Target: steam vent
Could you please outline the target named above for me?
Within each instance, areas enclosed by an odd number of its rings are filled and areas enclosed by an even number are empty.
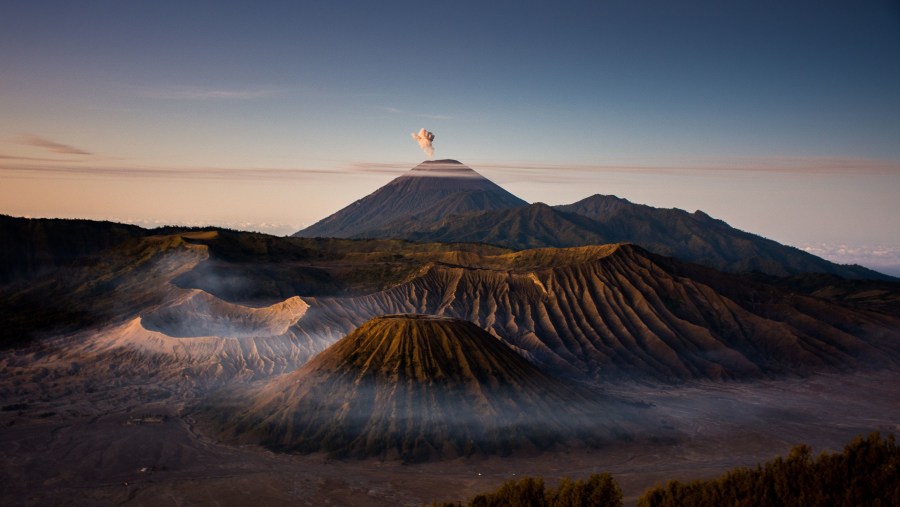
[[[245,409],[224,409],[241,403],[221,401],[205,409],[214,416],[224,439],[260,443],[274,450],[294,452],[324,451],[339,456],[401,458],[408,462],[475,454],[506,454],[517,448],[545,448],[568,441],[598,442],[597,430],[605,431],[599,406],[584,393],[549,377],[496,338],[468,321],[425,315],[387,315],[370,320],[293,373],[276,381],[253,394]]]

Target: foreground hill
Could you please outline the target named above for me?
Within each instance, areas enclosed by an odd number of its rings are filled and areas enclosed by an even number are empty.
[[[546,375],[494,337],[471,323],[451,318],[422,315],[391,315],[372,319],[323,352],[298,371],[281,378],[257,392],[206,403],[204,414],[215,420],[215,433],[244,442],[257,442],[277,450],[306,452],[323,451],[342,456],[399,456],[408,461],[486,453],[506,453],[515,448],[545,448],[553,444],[584,438],[594,442],[612,435],[610,422],[598,403]]]
[[[300,237],[339,237],[343,238],[362,237],[395,237],[393,231],[415,227],[419,224],[431,224],[448,216],[473,211],[493,210],[523,206],[527,203],[497,185],[470,168],[454,160],[426,161],[367,196],[294,235]]]

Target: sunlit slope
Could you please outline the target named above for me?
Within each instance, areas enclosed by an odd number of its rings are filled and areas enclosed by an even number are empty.
[[[321,451],[350,456],[397,456],[413,461],[478,453],[504,453],[519,447],[542,448],[568,441],[585,439],[596,444],[612,437],[617,429],[599,403],[551,378],[479,327],[461,320],[423,315],[389,315],[368,321],[294,373],[278,379],[263,389],[208,403],[204,410],[219,435],[239,441],[257,442],[277,450],[306,452]]]
[[[309,307],[301,298],[295,296],[284,301],[267,307],[255,308],[229,303],[200,290],[195,289],[188,292],[179,300],[154,311],[148,312],[142,317],[142,325],[149,329],[162,332],[172,337],[185,338],[203,336],[218,336],[238,338],[260,336],[278,336],[287,333],[288,329],[299,321]]]
[[[844,307],[819,299],[797,295],[705,268],[655,256],[632,245],[609,245],[601,247],[534,250],[483,258],[466,265],[434,263],[422,269],[417,277],[388,290],[362,297],[338,299],[310,299],[311,308],[299,325],[313,328],[329,326],[351,328],[376,315],[401,312],[417,312],[451,316],[472,321],[513,346],[532,361],[555,371],[586,378],[647,377],[668,380],[699,378],[736,378],[798,373],[820,369],[880,366],[897,360],[898,354],[898,318]]]

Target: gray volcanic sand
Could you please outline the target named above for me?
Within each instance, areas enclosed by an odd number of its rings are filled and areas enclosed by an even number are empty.
[[[624,490],[629,505],[647,488],[669,479],[689,480],[716,476],[735,466],[753,465],[785,453],[795,444],[808,443],[817,451],[836,451],[860,432],[900,433],[899,371],[881,371],[870,373],[819,375],[811,378],[739,383],[693,383],[681,386],[637,385],[604,386],[610,395],[645,404],[642,411],[658,430],[605,448],[562,450],[537,454],[518,453],[508,457],[470,458],[414,465],[374,460],[333,461],[321,455],[279,455],[255,446],[238,447],[216,443],[198,432],[189,416],[179,416],[180,404],[139,400],[137,395],[118,409],[94,403],[84,394],[28,402],[26,407],[14,406],[24,400],[4,399],[0,420],[0,505],[279,505],[323,505],[370,506],[421,505],[436,500],[461,500],[497,487],[500,483],[526,475],[541,475],[551,484],[563,476],[582,477],[594,472],[611,471]]]

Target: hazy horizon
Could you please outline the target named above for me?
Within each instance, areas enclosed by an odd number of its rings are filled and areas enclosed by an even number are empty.
[[[588,2],[549,6],[541,3],[453,4],[364,3],[314,4],[275,1],[262,7],[233,2],[127,4],[122,3],[12,2],[0,24],[0,212],[16,216],[89,218],[147,225],[215,225],[284,235],[311,224],[373,191],[425,158],[409,134],[424,128],[435,133],[435,158],[456,158],[528,202],[567,204],[595,194],[612,194],[640,204],[705,212],[739,228],[841,263],[857,263],[900,276],[900,17],[900,7],[889,1],[853,5],[837,2],[666,3]]]

